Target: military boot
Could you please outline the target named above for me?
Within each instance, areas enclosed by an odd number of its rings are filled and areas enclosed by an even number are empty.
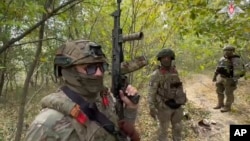
[[[217,95],[218,100],[218,104],[214,107],[212,108],[215,109],[219,109],[223,107],[224,105],[224,95],[220,94]]]
[[[223,112],[227,112],[231,111],[231,106],[225,105],[227,106],[225,106],[219,111]]]
[[[218,104],[214,107],[212,108],[215,109],[219,109],[225,106],[223,105],[225,104]]]

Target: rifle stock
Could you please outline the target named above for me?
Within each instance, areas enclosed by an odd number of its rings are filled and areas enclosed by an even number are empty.
[[[147,61],[144,61],[145,65],[139,66],[141,67],[136,67],[133,69],[126,69],[126,64],[125,67],[122,64],[123,61],[125,65],[127,61],[124,61],[124,56],[122,48],[122,44],[127,41],[139,40],[143,38],[143,33],[141,32],[136,33],[124,36],[122,34],[122,30],[120,26],[120,20],[121,10],[120,8],[121,0],[117,0],[117,9],[116,11],[112,13],[112,15],[114,19],[114,27],[112,33],[112,86],[111,90],[116,100],[116,105],[115,105],[117,116],[118,114],[119,119],[123,119],[124,118],[124,114],[123,103],[120,97],[119,92],[121,90],[125,90],[125,89],[129,83],[128,82],[127,78],[124,74],[129,73],[142,67],[146,65]],[[135,95],[137,96],[128,96],[128,97],[133,103],[137,104],[139,101],[140,95]],[[123,67],[122,71],[121,67]]]

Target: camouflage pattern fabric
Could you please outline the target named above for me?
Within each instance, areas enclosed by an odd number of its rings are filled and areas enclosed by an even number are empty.
[[[107,132],[106,130],[101,127],[94,121],[88,121],[82,125],[70,115],[71,109],[76,105],[62,92],[64,91],[59,91],[59,92],[51,94],[45,97],[41,100],[41,104],[43,109],[40,113],[35,119],[32,123],[26,135],[26,141],[41,141],[45,140],[50,141],[109,141],[116,141],[115,137]],[[118,117],[115,115],[113,99],[110,94],[108,98],[110,102],[108,106],[104,106],[102,102],[101,96],[99,96],[96,103],[99,110],[109,118],[117,127],[117,123]],[[129,121],[131,119],[135,120],[135,111],[131,111],[127,110],[125,117],[130,117]]]
[[[68,64],[68,66],[79,64],[93,63],[98,62],[107,62],[106,58],[101,49],[101,46],[95,43],[88,40],[76,40],[74,41],[69,41],[64,44],[58,48],[57,53],[56,51],[56,56],[63,56],[67,57],[67,59],[62,61],[66,61],[61,64],[63,67],[67,67],[67,62]],[[56,58],[55,60],[56,64],[57,62]],[[58,58],[60,62],[60,57]],[[61,63],[59,62],[58,62],[59,64]]]
[[[234,94],[233,94],[237,87],[237,82],[240,77],[244,76],[245,72],[244,66],[242,61],[240,57],[239,56],[235,56],[230,59],[223,57],[219,60],[217,68],[220,67],[222,67],[232,75],[228,76],[227,76],[223,74],[219,73],[219,77],[216,82],[216,90],[218,101],[217,106],[214,108],[217,109],[223,107],[222,112],[230,111],[231,110],[231,106],[234,101]],[[224,104],[224,99],[226,95],[226,101]]]
[[[239,78],[245,75],[246,72],[244,64],[241,58],[239,57],[234,57],[232,58],[233,70],[233,76],[238,79]]]
[[[223,72],[219,73],[222,77],[235,77],[233,78],[238,79],[243,76],[244,76],[244,75],[246,71],[244,67],[243,61],[242,61],[240,57],[236,56],[237,57],[233,57],[230,59],[224,57],[220,58],[219,62],[218,63],[217,68],[223,68],[224,70],[224,74]],[[230,74],[230,76],[225,75],[227,74]]]
[[[170,126],[170,122],[171,124],[172,136],[172,140],[175,141],[181,141],[182,139],[182,135],[181,135],[183,127],[182,126],[183,109],[182,107],[174,110],[168,107],[164,107],[166,108],[157,108],[159,109],[157,110],[162,112],[158,112],[157,118],[158,117],[160,128],[159,126],[158,133],[158,140],[161,141],[168,141],[168,133],[167,131]]]
[[[217,107],[218,105],[218,107],[222,107],[227,108],[225,109],[230,110],[231,108],[231,106],[234,101],[234,96],[233,94],[237,87],[237,82],[232,78],[226,78],[219,76],[216,82],[216,90],[218,101]],[[224,99],[226,95],[226,100],[224,104]]]
[[[217,66],[216,71],[217,72],[223,77],[232,77],[229,75],[234,75],[232,74],[233,68],[232,70],[233,66],[231,64],[230,60],[229,60],[224,57],[220,58],[220,59]]]
[[[180,107],[176,109],[173,109],[166,105],[165,102],[170,99],[174,99],[176,103],[183,105],[186,103],[187,97],[186,99],[186,94],[183,90],[183,85],[182,87],[181,82],[175,68],[171,68],[169,72],[163,72],[162,73],[160,69],[155,70],[151,76],[151,78],[149,86],[148,101],[150,110],[155,110],[161,112],[157,112],[157,117],[159,121],[160,125],[159,130],[159,134],[158,139],[161,141],[167,141],[168,133],[167,131],[171,122],[172,126],[172,136],[174,141],[180,141],[181,139],[182,125],[183,109],[184,108]],[[175,85],[178,83],[179,85]]]
[[[141,57],[136,57],[134,60],[130,61],[126,61],[121,63],[121,74],[126,74],[137,70],[148,64],[148,63],[147,59],[143,56],[139,56]]]

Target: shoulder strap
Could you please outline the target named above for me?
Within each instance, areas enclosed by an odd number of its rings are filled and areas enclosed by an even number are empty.
[[[66,86],[62,86],[61,89],[67,96],[68,97],[74,102],[80,106],[81,111],[85,113],[88,117],[90,120],[95,121],[108,132],[113,135],[118,139],[119,138],[123,135],[119,130],[116,130],[115,125],[114,123],[107,118],[104,114],[99,111],[95,103],[89,103],[83,99],[80,95],[75,92],[71,90]]]

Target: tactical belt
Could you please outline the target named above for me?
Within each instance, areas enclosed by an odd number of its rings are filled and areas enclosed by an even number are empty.
[[[66,86],[64,86],[60,88],[67,96],[69,98],[74,102],[79,105],[82,112],[87,115],[90,120],[95,121],[103,128],[109,133],[113,135],[118,141],[125,140],[122,138],[127,138],[121,132],[121,131],[115,129],[115,127],[114,123],[107,118],[104,114],[99,111],[95,103],[89,103],[82,98],[79,94],[71,90]]]

